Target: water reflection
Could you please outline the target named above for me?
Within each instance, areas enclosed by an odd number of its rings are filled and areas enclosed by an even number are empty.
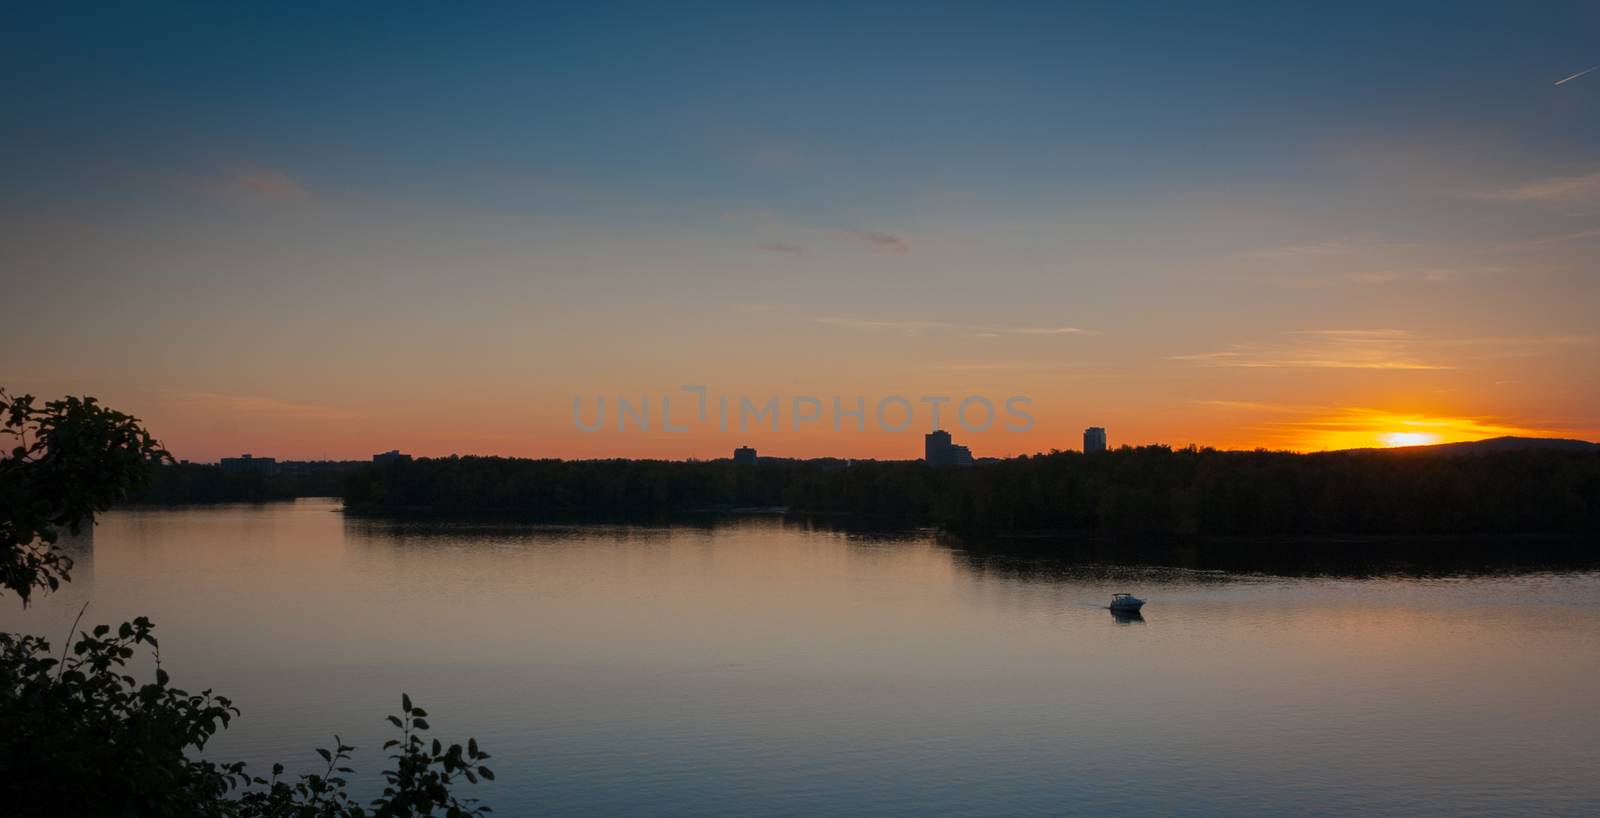
[[[109,514],[93,539],[94,581],[42,599],[27,611],[0,606],[0,629],[60,635],[90,593],[89,622],[149,615],[160,625],[163,665],[191,689],[212,687],[237,700],[245,715],[206,748],[216,757],[309,770],[332,730],[356,745],[362,772],[383,769],[384,717],[401,689],[425,703],[443,735],[475,735],[495,757],[498,780],[477,792],[500,814],[977,815],[1600,814],[1591,768],[1600,722],[1591,691],[1600,666],[1600,574],[1275,574],[1282,561],[1242,572],[1219,571],[1207,549],[1150,548],[1143,563],[1117,565],[1118,547],[1053,544],[1015,551],[913,528],[826,518],[700,516],[683,523],[537,524],[504,519],[370,518],[342,514],[327,502]],[[1107,612],[1111,592],[1149,590],[1155,618]]]
[[[1113,619],[1117,624],[1124,625],[1135,623],[1143,624],[1146,620],[1141,611],[1134,611],[1114,609],[1108,609]]]
[[[81,590],[93,585],[95,531],[94,527],[82,528],[75,534],[66,530],[61,531],[56,547],[71,560],[70,579],[71,585],[76,586]]]
[[[1600,569],[1600,550],[1592,544],[1561,539],[1508,541],[1490,538],[1344,539],[1305,541],[1252,540],[1189,542],[1086,540],[1069,538],[1003,539],[973,536],[939,535],[936,539],[972,570],[1014,576],[1078,575],[1084,570],[1101,572],[1105,576],[1134,573],[1134,569],[1158,568],[1186,572],[1185,579],[1201,579],[1207,574],[1223,577],[1248,574],[1294,577],[1439,577],[1522,574],[1541,571],[1583,571]]]
[[[1065,537],[1011,538],[955,534],[890,518],[866,518],[849,515],[740,515],[697,513],[643,521],[573,521],[557,523],[497,515],[447,516],[426,514],[344,515],[346,530],[358,538],[399,541],[554,540],[569,538],[623,542],[677,536],[684,532],[761,531],[829,535],[854,546],[914,542],[935,544],[948,551],[957,565],[974,573],[1040,581],[1099,578],[1162,576],[1180,582],[1227,581],[1239,575],[1299,577],[1441,577],[1526,574],[1531,572],[1600,570],[1600,550],[1590,544],[1561,539],[1526,538],[1511,544],[1496,538],[1334,538],[1293,542],[1263,539],[1216,541],[1117,540]]]

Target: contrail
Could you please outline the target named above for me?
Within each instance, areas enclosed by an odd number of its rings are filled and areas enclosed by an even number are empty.
[[[1584,70],[1560,80],[1554,83],[1554,85],[1559,86],[1566,83],[1583,76],[1600,68],[1600,65],[1598,65]]]

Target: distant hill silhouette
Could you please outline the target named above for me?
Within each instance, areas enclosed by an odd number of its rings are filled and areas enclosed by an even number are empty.
[[[1358,449],[1346,451],[1384,451],[1388,452],[1451,455],[1473,455],[1513,451],[1544,450],[1577,451],[1591,451],[1600,450],[1600,444],[1576,439],[1503,436],[1484,440],[1379,449]]]

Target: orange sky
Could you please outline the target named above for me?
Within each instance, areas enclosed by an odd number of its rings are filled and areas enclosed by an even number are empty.
[[[394,447],[420,455],[466,453],[567,457],[722,457],[742,443],[776,456],[916,457],[931,419],[922,396],[949,396],[944,425],[982,457],[1077,448],[1086,425],[1106,426],[1113,445],[1155,443],[1310,450],[1476,439],[1506,434],[1600,438],[1600,370],[1591,363],[1600,347],[1588,326],[1591,280],[1578,273],[1528,273],[1460,280],[1286,286],[1270,278],[1302,264],[1230,254],[1201,263],[1104,275],[1070,257],[1081,248],[1067,242],[1054,284],[965,276],[977,253],[940,237],[908,233],[905,251],[818,259],[709,246],[705,262],[653,258],[694,292],[685,293],[661,271],[626,275],[631,291],[604,277],[568,277],[557,265],[507,252],[476,278],[433,271],[471,267],[476,253],[417,259],[385,247],[385,263],[361,261],[383,276],[297,280],[282,291],[187,281],[150,288],[134,276],[93,291],[66,281],[40,291],[53,308],[91,318],[80,331],[6,347],[0,381],[13,392],[92,394],[142,417],[179,457],[205,461],[243,452],[287,458],[360,458]],[[694,396],[679,387],[703,384],[713,397],[781,398],[780,430],[688,423]],[[1032,430],[975,434],[954,425],[948,412],[967,395],[1031,398]],[[855,307],[842,291],[812,292],[842,269],[870,278],[864,286],[908,294],[902,306]],[[273,268],[343,270],[349,259],[310,260],[294,249],[270,249],[243,261],[270,281]],[[919,410],[910,429],[897,435],[877,430],[871,407],[891,394],[909,398]],[[652,400],[652,430],[616,431],[615,398]],[[867,432],[832,431],[832,397],[868,403]],[[571,417],[575,397],[592,413],[596,395],[609,401],[605,431],[580,434]],[[151,239],[86,228],[101,238],[94,253],[128,258]],[[823,422],[791,428],[791,400],[813,395],[824,405]],[[665,393],[686,433],[662,432],[658,402]],[[1529,251],[1521,262],[1533,271],[1555,254]],[[938,292],[938,303],[915,296],[926,287]]]

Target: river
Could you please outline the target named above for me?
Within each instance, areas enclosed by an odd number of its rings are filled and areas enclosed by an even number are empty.
[[[327,499],[293,503],[111,512],[67,548],[80,561],[71,584],[28,608],[0,606],[0,629],[46,634],[58,645],[86,599],[85,625],[148,615],[157,623],[164,666],[181,688],[213,688],[233,698],[245,714],[207,748],[207,756],[308,771],[336,731],[357,747],[358,792],[370,795],[402,690],[427,709],[437,737],[480,740],[498,779],[471,789],[500,815],[1409,815],[1600,815],[1600,573],[1579,570],[1430,576],[1303,577],[1009,559],[971,553],[926,531],[852,532],[776,516],[673,526],[548,526],[355,518]],[[1142,621],[1118,621],[1103,606],[1117,590],[1148,598]],[[149,656],[133,664],[148,677]]]

